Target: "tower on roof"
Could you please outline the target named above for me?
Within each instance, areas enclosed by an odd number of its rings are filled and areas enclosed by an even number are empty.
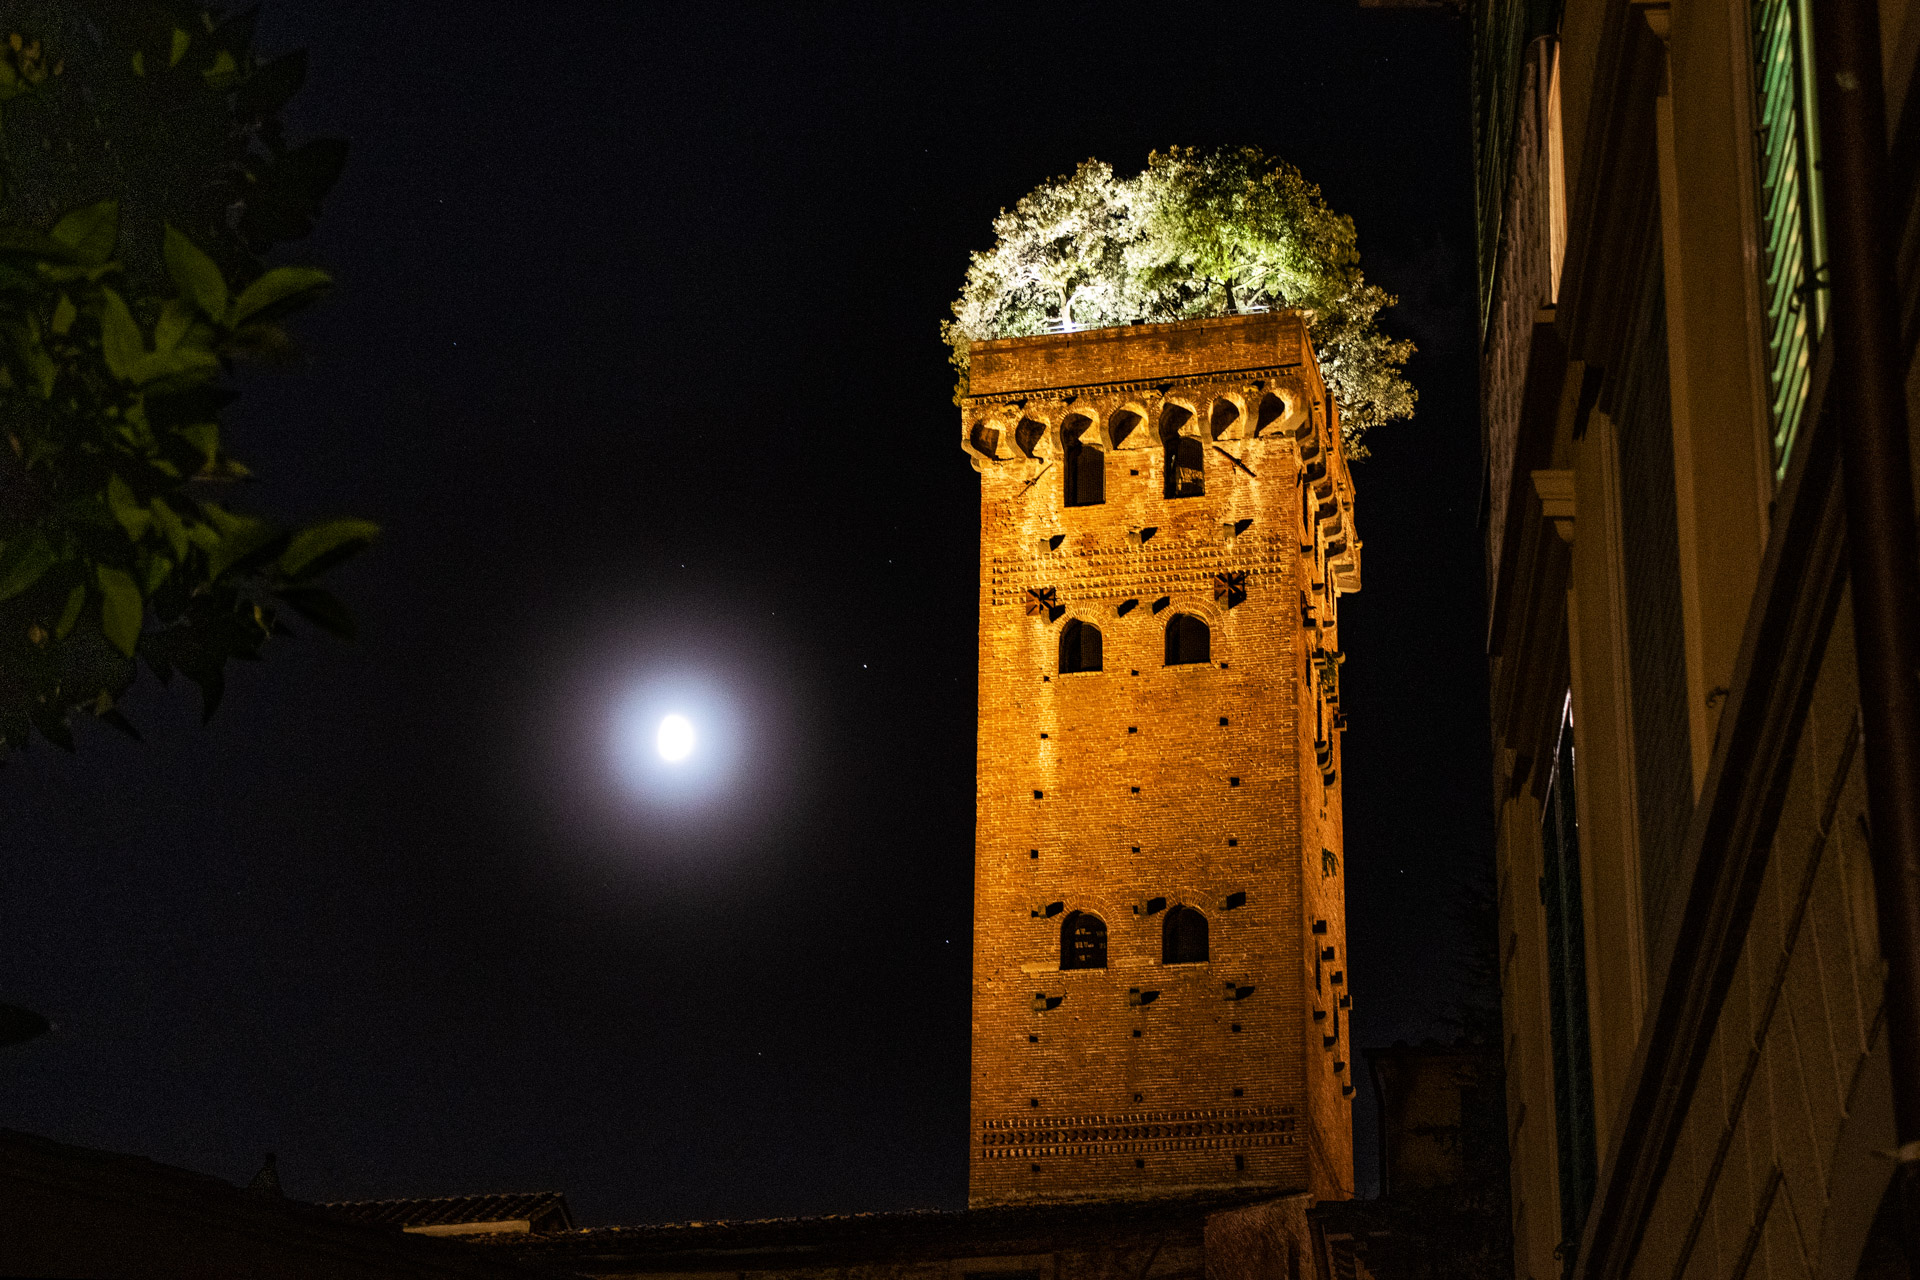
[[[1360,586],[1352,490],[1335,411],[1298,313],[1282,312],[974,343],[961,440],[981,478],[980,640],[970,1196],[971,1203],[1126,1198],[1218,1188],[1270,1188],[1341,1199],[1352,1191],[1352,1077],[1343,903],[1338,598]]]

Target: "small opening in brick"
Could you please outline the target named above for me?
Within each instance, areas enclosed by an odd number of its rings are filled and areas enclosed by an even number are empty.
[[[1237,777],[1230,777],[1229,781],[1231,787],[1238,787],[1240,784],[1240,779]]]
[[[1237,1153],[1234,1158],[1236,1171],[1245,1171],[1245,1156]]]
[[[1037,789],[1033,791],[1033,798],[1037,800],[1042,799],[1044,794],[1042,790]]]
[[[1030,1099],[1030,1107],[1038,1108],[1039,1102],[1037,1098]]]
[[[1137,794],[1141,791],[1139,786],[1132,786],[1130,789],[1132,793]]]
[[[1040,1164],[1035,1163],[1030,1165],[1030,1172],[1037,1173],[1041,1171]]]
[[[1220,669],[1229,669],[1229,662],[1221,662],[1219,665]]]
[[[1135,1092],[1133,1096],[1134,1103],[1139,1103],[1143,1101],[1143,1094],[1139,1092]]]
[[[1219,717],[1219,726],[1229,726],[1229,718],[1225,716]]]
[[[1142,1038],[1142,1031],[1139,1029],[1134,1029],[1132,1032],[1132,1038]]]
[[[1137,726],[1129,726],[1127,731],[1130,735],[1138,733]]]
[[[1145,1169],[1145,1162],[1143,1158],[1136,1158],[1135,1163],[1135,1167],[1138,1169]]]
[[[1044,740],[1049,738],[1049,734],[1045,732],[1040,733],[1040,738]]]
[[[1043,682],[1050,682],[1050,676],[1043,676]]]
[[[1239,1033],[1243,1030],[1241,1024],[1236,1023],[1231,1025],[1232,1032]]]
[[[1327,931],[1327,921],[1323,919],[1316,919],[1313,924],[1312,929],[1313,934],[1324,935]]]
[[[1237,1087],[1232,1090],[1232,1096],[1238,1098],[1244,1096],[1244,1088],[1240,1087]]]
[[[1140,846],[1131,846],[1131,851],[1134,853],[1138,853],[1142,850]]]
[[[1130,674],[1134,676],[1138,676],[1139,672],[1137,669],[1130,669]]]
[[[1037,1044],[1039,1041],[1039,1036],[1036,1034],[1029,1034],[1028,1039],[1029,1043]]]
[[[1225,900],[1225,908],[1231,910],[1244,906],[1247,900],[1247,895],[1245,891],[1237,891],[1228,895]]]
[[[1030,851],[1030,859],[1037,860],[1039,856],[1039,851],[1036,849]]]

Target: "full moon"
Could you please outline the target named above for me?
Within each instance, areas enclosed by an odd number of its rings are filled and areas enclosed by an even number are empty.
[[[694,726],[683,716],[678,714],[670,714],[661,719],[656,738],[656,747],[661,758],[669,762],[677,762],[686,758],[692,751],[695,744]]]

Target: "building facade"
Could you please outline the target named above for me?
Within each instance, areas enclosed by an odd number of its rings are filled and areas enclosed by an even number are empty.
[[[1835,339],[1837,169],[1822,119],[1820,66],[1861,95],[1878,91],[1817,38],[1811,0],[1706,0],[1700,3],[1486,0],[1471,5],[1481,258],[1483,444],[1501,936],[1516,1267],[1519,1276],[1842,1277],[1870,1273],[1892,1230],[1882,1207],[1897,1136],[1865,731],[1875,712],[1857,659],[1855,555],[1881,528],[1848,524],[1843,434],[1858,429],[1856,348]],[[1878,5],[1895,225],[1912,229],[1920,10],[1892,0]],[[1905,316],[1914,314],[1913,254],[1892,263]]]
[[[1351,1065],[1342,882],[1338,597],[1359,587],[1359,544],[1338,421],[1299,316],[1285,312],[975,343],[961,441],[981,479],[979,716],[970,1201],[975,1206],[1264,1188],[1336,1199],[1352,1194]]]

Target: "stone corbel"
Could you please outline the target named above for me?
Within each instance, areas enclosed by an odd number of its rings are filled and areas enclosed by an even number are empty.
[[[1569,469],[1557,470],[1534,470],[1530,473],[1535,492],[1541,504],[1543,519],[1550,521],[1559,537],[1568,544],[1573,543],[1575,518],[1574,473]]]

